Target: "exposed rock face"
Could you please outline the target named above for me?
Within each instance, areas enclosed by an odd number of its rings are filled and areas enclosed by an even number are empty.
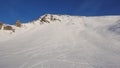
[[[39,19],[41,19],[40,22],[50,23],[52,21],[61,21],[61,20],[56,18],[56,17],[53,16],[55,15],[47,14],[43,16]]]
[[[47,16],[47,14],[45,15],[43,17],[42,16],[40,21],[43,22],[50,23],[47,19],[48,14]]]
[[[3,23],[0,22],[0,29],[2,29]]]
[[[52,15],[50,17],[51,22],[52,21],[57,21],[55,20],[62,21],[56,18]]]
[[[2,29],[7,30],[13,30],[12,26],[4,26],[4,28]]]
[[[18,19],[14,25],[18,27],[21,27],[22,25],[20,21]]]

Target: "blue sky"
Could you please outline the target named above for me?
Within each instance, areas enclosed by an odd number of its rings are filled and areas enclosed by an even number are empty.
[[[0,0],[0,21],[1,21],[8,24],[12,24],[17,20],[21,20],[21,22],[26,22],[31,21],[39,17],[44,14],[48,13],[53,14],[62,14],[75,15],[90,16],[107,15],[120,15],[120,0]]]

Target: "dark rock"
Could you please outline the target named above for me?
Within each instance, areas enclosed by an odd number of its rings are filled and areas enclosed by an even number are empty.
[[[47,19],[46,17],[49,16],[47,14],[45,15],[43,17],[42,16],[40,21],[43,22],[50,23]]]
[[[3,23],[0,22],[0,29],[2,29]]]
[[[12,26],[4,26],[3,29],[6,30],[13,30]]]
[[[20,21],[18,19],[14,25],[18,27],[21,27],[22,25]]]

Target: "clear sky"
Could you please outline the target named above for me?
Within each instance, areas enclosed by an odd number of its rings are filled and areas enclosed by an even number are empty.
[[[39,17],[44,14],[48,13],[53,14],[62,14],[75,15],[90,16],[107,15],[120,15],[120,0],[0,0],[0,21],[1,21],[8,24],[12,24],[17,20],[21,20],[21,22],[26,22],[31,21]]]

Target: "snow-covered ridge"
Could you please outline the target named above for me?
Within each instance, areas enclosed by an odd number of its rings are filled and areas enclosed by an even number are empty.
[[[20,27],[14,26],[16,25],[3,24],[2,29],[0,31],[1,38],[0,39],[3,39],[2,37],[6,37],[4,39],[13,38],[11,37],[18,35],[19,35],[23,33],[25,33],[31,30],[33,30],[39,27],[40,29],[42,25],[51,24],[59,24],[61,23],[67,25],[74,25],[82,28],[81,29],[81,30],[87,27],[87,28],[91,28],[96,30],[97,29],[104,28],[115,32],[120,33],[119,29],[120,25],[119,26],[120,16],[78,16],[62,15],[56,15],[50,14],[46,14],[42,16],[38,19],[31,22],[25,23],[21,23],[22,26]],[[7,26],[11,26],[13,28],[10,30],[4,30],[3,27],[7,25]],[[14,32],[13,30],[14,28]]]
[[[23,28],[25,24],[27,27],[27,23],[28,25],[31,24],[39,24],[37,23],[41,24],[48,23],[60,22],[58,23],[63,22],[67,22],[67,23],[72,21],[79,21],[79,22],[83,21],[85,24],[85,20],[86,21],[90,20],[95,22],[99,21],[97,22],[101,21],[99,22],[105,22],[105,21],[107,22],[103,24],[105,24],[110,23],[108,24],[119,21],[120,20],[120,16],[77,16],[63,15],[56,15],[50,14],[46,14],[42,16],[38,19],[24,24],[22,23],[21,23],[23,26]],[[15,29],[17,29],[15,26],[15,25],[4,24],[3,26],[8,26],[6,25],[11,26]],[[74,23],[75,23],[76,22],[74,22]]]
[[[60,15],[56,15],[48,14],[42,16],[38,19],[28,23],[24,23],[21,27],[17,27],[15,25],[11,25],[15,30],[14,32],[9,30],[0,30],[0,68],[120,68],[120,20],[120,16],[102,16],[94,17],[78,16]],[[17,26],[20,26],[20,24],[17,24]]]

